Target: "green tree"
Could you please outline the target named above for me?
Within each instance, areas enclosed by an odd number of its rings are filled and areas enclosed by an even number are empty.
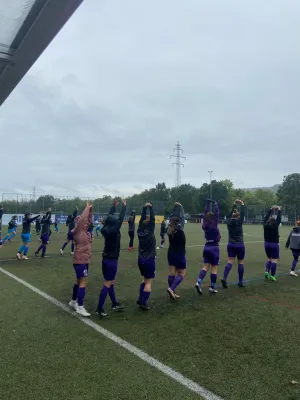
[[[268,190],[260,188],[256,190],[255,189],[254,195],[260,204],[263,204],[269,207],[276,204],[277,200],[277,197],[275,193],[269,190]]]
[[[294,173],[284,177],[283,181],[278,190],[277,193],[279,204],[284,205],[291,205],[295,204],[299,205],[300,203],[300,174],[298,173]]]

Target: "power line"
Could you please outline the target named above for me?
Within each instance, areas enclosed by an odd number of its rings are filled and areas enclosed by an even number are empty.
[[[178,187],[181,185],[181,167],[184,167],[184,165],[181,161],[182,159],[186,160],[186,157],[182,156],[183,150],[179,142],[179,140],[172,151],[176,154],[170,155],[170,158],[174,158],[177,160],[171,164],[176,166],[176,173],[175,186]]]

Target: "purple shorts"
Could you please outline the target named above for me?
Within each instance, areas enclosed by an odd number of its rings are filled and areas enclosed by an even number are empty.
[[[88,272],[89,264],[73,264],[74,269],[76,274],[77,279],[78,279],[89,276],[88,275]]]
[[[153,258],[139,258],[138,261],[138,265],[141,275],[146,279],[151,279],[155,278],[155,272],[156,268],[155,263],[155,257],[151,257]]]
[[[182,254],[168,253],[168,264],[170,267],[174,267],[177,269],[181,270],[186,269],[187,265],[187,263],[185,255]]]
[[[279,259],[280,255],[280,250],[279,243],[275,243],[265,242],[265,252],[267,256],[267,258],[278,259]]]
[[[103,259],[102,262],[102,270],[103,276],[106,281],[111,281],[115,280],[117,274],[118,264],[118,259]]]
[[[41,235],[41,240],[43,245],[47,245],[49,241],[50,237],[51,236],[47,233],[45,233]]]
[[[67,235],[67,240],[72,241],[74,240],[74,233],[73,235],[72,231],[69,231]]]
[[[220,250],[219,246],[209,246],[205,245],[203,251],[203,258],[204,264],[209,264],[212,266],[218,266],[219,264]]]
[[[245,256],[245,248],[244,243],[228,243],[227,248],[228,258],[236,258],[239,260],[244,260]]]

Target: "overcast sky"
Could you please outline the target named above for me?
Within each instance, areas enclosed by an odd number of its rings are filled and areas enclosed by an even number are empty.
[[[85,0],[84,2],[0,109],[2,160],[1,189],[5,192],[15,191],[27,192],[35,185],[37,192],[51,192],[56,195],[75,195],[95,197],[106,194],[133,194],[163,181],[172,186],[175,180],[175,170],[169,157],[177,140],[181,143],[187,160],[182,171],[182,182],[200,186],[209,179],[208,170],[213,170],[214,179],[232,179],[236,187],[268,186],[281,182],[284,175],[298,171],[300,116],[300,0],[150,0]]]

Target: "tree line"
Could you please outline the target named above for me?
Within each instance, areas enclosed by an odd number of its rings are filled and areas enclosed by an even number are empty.
[[[300,210],[300,173],[294,173],[285,177],[277,192],[265,189],[247,190],[238,188],[234,188],[232,181],[228,179],[218,181],[212,180],[212,197],[218,201],[221,216],[226,216],[232,205],[233,201],[237,198],[243,199],[247,207],[247,218],[251,219],[265,212],[265,209],[272,205],[277,204],[283,207],[284,215],[288,215],[290,221],[299,218]],[[177,201],[184,205],[185,212],[189,214],[198,214],[202,213],[206,199],[210,197],[210,184],[205,183],[199,188],[188,184],[184,184],[178,187],[168,188],[165,183],[158,183],[155,187],[151,188],[127,198],[128,209],[136,209],[138,213],[144,203],[150,201],[154,206],[155,212],[159,215],[167,215],[171,212],[174,202]],[[81,210],[85,205],[86,199],[78,198],[57,198],[51,194],[41,196],[36,199],[30,197],[27,201],[23,201],[23,198],[12,200],[3,200],[4,213],[22,213],[27,212],[38,213],[47,210],[50,206],[55,213],[70,213],[77,205]],[[113,199],[110,195],[105,195],[100,198],[92,199],[94,204],[94,212],[100,214],[105,214],[110,206]]]

